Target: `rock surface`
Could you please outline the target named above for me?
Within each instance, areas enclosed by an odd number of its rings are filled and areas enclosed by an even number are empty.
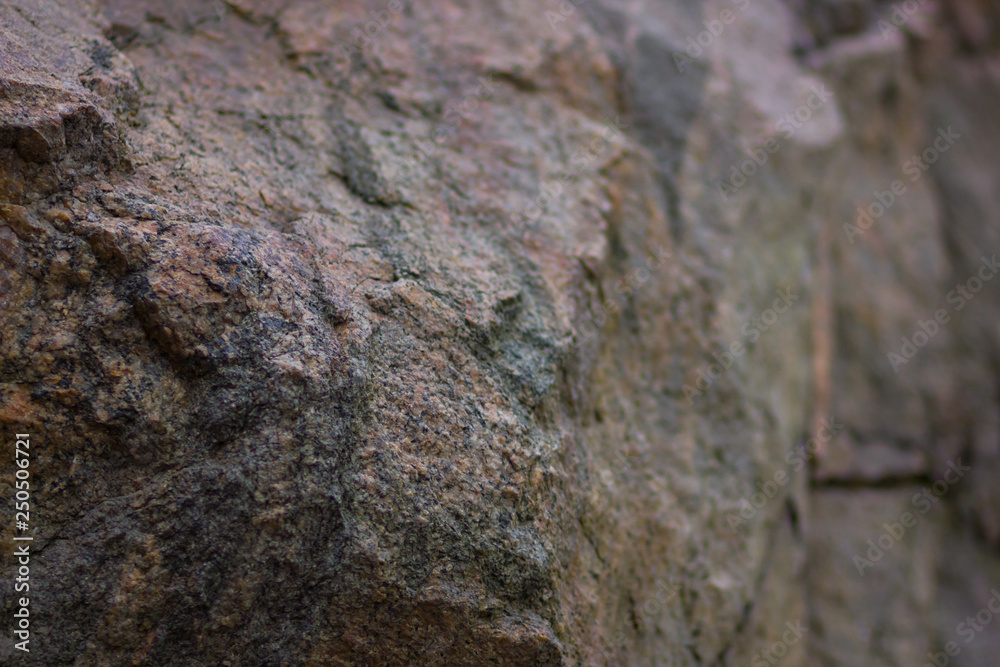
[[[997,284],[987,280],[961,309],[947,296],[1000,250],[998,15],[985,1],[930,5],[892,25],[892,4],[830,0],[712,3],[646,0],[450,2],[89,0],[62,4],[21,0],[0,3],[0,418],[5,447],[19,431],[32,433],[31,654],[16,650],[8,621],[0,642],[2,661],[35,665],[742,665],[775,659],[786,665],[914,666],[955,638],[955,626],[988,602],[1000,545]],[[855,562],[959,460],[970,467],[869,570]],[[1000,625],[985,625],[953,665],[991,666]],[[950,316],[901,364],[890,358],[940,309]],[[0,588],[10,592],[16,572],[10,540],[3,542]],[[4,459],[0,496],[13,498],[13,459]],[[925,169],[906,162],[939,145]],[[857,208],[884,207],[861,228]],[[5,530],[14,523],[13,503],[2,503]],[[12,619],[16,600],[3,596],[4,619]]]

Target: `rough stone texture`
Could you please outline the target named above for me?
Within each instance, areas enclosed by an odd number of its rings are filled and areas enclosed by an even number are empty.
[[[915,665],[985,600],[1000,538],[997,287],[993,284],[896,374],[887,358],[998,243],[995,109],[1000,87],[995,61],[999,24],[987,2],[946,5],[939,26],[925,14],[884,35],[876,24],[891,6],[858,1],[715,3],[591,0],[560,17],[558,7],[520,1],[389,3],[241,0],[224,3],[116,0],[61,3],[21,0],[0,5],[0,414],[4,440],[28,430],[33,443],[32,653],[19,654],[5,625],[0,658],[35,665],[746,665],[801,619],[811,628],[782,658],[782,665]],[[860,577],[850,558],[925,487],[962,456],[974,468],[873,573]],[[842,228],[949,124],[964,137],[855,242]],[[700,56],[677,69],[675,56],[726,7],[737,16]],[[825,416],[844,425],[806,466],[790,460]],[[777,147],[746,184],[724,195],[718,185],[770,139]],[[707,387],[697,381],[735,341],[748,351]],[[987,666],[998,623],[961,656],[963,667]],[[968,568],[942,555],[945,536],[960,535]],[[792,299],[775,323],[759,324],[778,291]],[[780,470],[788,475],[758,510],[748,504]],[[15,572],[4,541],[0,589],[10,591]],[[379,30],[356,49],[343,49],[373,17]],[[10,499],[13,464],[4,458],[0,495]],[[782,119],[804,108],[809,119],[788,133]],[[810,108],[821,85],[832,95]]]

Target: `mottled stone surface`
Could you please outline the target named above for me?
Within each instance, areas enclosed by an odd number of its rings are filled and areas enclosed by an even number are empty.
[[[953,521],[981,563],[994,561],[1000,522],[991,470],[997,466],[995,290],[975,317],[944,329],[898,374],[885,356],[935,308],[997,230],[994,106],[993,33],[969,27],[975,3],[956,5],[936,33],[920,19],[884,36],[875,23],[890,8],[868,2],[710,3],[608,0],[546,5],[525,2],[89,1],[59,4],[20,0],[0,5],[0,421],[5,444],[16,431],[33,434],[32,652],[20,655],[3,626],[0,658],[31,665],[745,665],[802,621],[810,629],[787,646],[782,665],[911,665],[974,587],[936,559],[944,530],[929,522],[898,548],[871,586],[849,560],[856,543],[962,455],[975,469],[944,498],[939,522]],[[843,229],[948,124],[968,135],[858,239]],[[794,458],[822,416],[843,424],[815,456]],[[734,18],[699,56],[677,58],[724,9]],[[0,590],[12,590],[11,542],[3,541]],[[0,495],[10,499],[13,464],[5,458]],[[766,159],[738,184],[733,178],[754,154]],[[14,511],[3,501],[4,532]]]

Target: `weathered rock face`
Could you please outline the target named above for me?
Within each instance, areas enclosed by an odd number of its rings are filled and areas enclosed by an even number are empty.
[[[997,315],[1000,295],[990,281],[960,310],[947,296],[999,249],[995,111],[1000,77],[991,66],[1000,24],[986,5],[949,4],[938,28],[921,12],[885,29],[891,6],[854,2],[628,2],[536,3],[191,1],[39,3],[0,4],[0,416],[5,446],[23,431],[32,436],[31,653],[17,651],[8,624],[0,648],[4,661],[41,665],[749,665],[914,665],[956,638],[955,625],[985,605],[996,576],[1000,527]],[[919,522],[868,567],[868,543],[909,510]],[[964,667],[990,666],[999,627],[987,626],[957,659]],[[960,459],[971,466],[922,514],[914,498]],[[909,356],[899,346],[942,308],[949,317]],[[18,570],[5,541],[0,587],[10,592]],[[13,463],[5,462],[0,491],[13,499]],[[934,165],[905,164],[935,145]],[[856,219],[876,202],[884,208],[868,225]],[[14,525],[13,503],[3,503],[4,525]],[[18,603],[4,595],[5,619]]]

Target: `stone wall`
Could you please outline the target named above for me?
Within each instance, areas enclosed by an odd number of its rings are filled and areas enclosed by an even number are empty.
[[[5,445],[25,431],[32,441],[31,653],[14,647],[15,596],[4,594],[3,661],[35,665],[832,665],[917,667],[955,641],[949,665],[986,667],[1000,651],[1000,624],[957,627],[986,606],[1000,575],[998,352],[999,283],[984,279],[999,247],[999,19],[990,3],[593,0],[555,2],[182,0],[22,1],[0,4],[0,417]],[[14,505],[5,501],[0,590],[14,587]],[[0,496],[13,499],[14,460],[4,458]],[[953,293],[983,270],[979,291]]]

